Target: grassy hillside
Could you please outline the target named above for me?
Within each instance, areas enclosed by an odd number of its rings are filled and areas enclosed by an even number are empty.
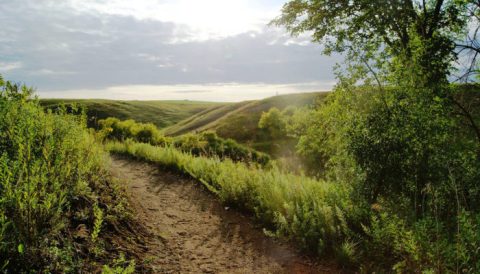
[[[289,140],[282,140],[275,145],[272,141],[270,136],[263,130],[258,129],[258,123],[263,112],[267,112],[270,108],[275,107],[281,110],[289,106],[300,107],[313,104],[315,101],[325,97],[329,93],[325,92],[316,92],[312,93],[293,94],[271,97],[266,99],[255,101],[247,101],[218,107],[206,110],[165,129],[165,134],[173,136],[179,135],[188,132],[196,132],[208,130],[214,130],[217,134],[223,138],[230,138],[264,152],[274,155],[282,154],[280,147],[293,148],[295,142],[289,142]]]
[[[220,106],[210,108],[196,114],[172,126],[165,129],[165,134],[172,136],[177,136],[186,133],[190,132],[201,131],[214,128],[218,121],[227,116],[252,103],[252,101],[245,101],[242,102]]]
[[[273,155],[282,156],[294,150],[295,143],[290,140],[272,140],[267,132],[258,128],[258,122],[263,112],[267,112],[270,108],[275,107],[281,110],[289,106],[300,107],[312,104],[318,99],[326,96],[327,92],[315,92],[313,93],[292,94],[272,97],[266,99],[233,103],[222,103],[187,101],[124,101],[89,99],[85,100],[75,99],[45,99],[40,101],[42,105],[49,108],[55,108],[62,103],[69,105],[75,103],[79,105],[86,106],[89,119],[89,126],[96,125],[96,121],[110,117],[114,117],[123,120],[132,119],[138,122],[155,124],[159,128],[168,136],[177,136],[187,133],[202,132],[208,130],[215,131],[221,138],[230,138],[266,153]]]
[[[114,117],[122,120],[131,119],[141,122],[147,122],[155,124],[157,127],[162,128],[170,126],[191,116],[209,109],[213,107],[220,107],[226,104],[220,103],[189,101],[121,101],[109,100],[89,99],[85,100],[75,99],[44,99],[40,101],[42,105],[48,108],[56,108],[59,104],[64,103],[67,105],[75,103],[87,107],[87,115],[89,118],[89,124],[92,125],[96,120],[110,117]]]

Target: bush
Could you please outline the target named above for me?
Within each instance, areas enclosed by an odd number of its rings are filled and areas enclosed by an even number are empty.
[[[152,124],[137,123],[133,120],[120,121],[116,118],[109,118],[99,121],[100,130],[98,134],[109,140],[123,141],[130,139],[138,142],[161,146],[165,146],[172,145],[182,151],[198,156],[218,157],[221,159],[230,159],[234,161],[242,161],[248,163],[256,163],[264,166],[269,163],[270,159],[268,155],[239,144],[235,141],[231,139],[225,139],[218,137],[216,133],[212,132],[204,132],[196,134],[189,133],[173,138],[166,137]]]
[[[271,107],[268,112],[263,112],[258,123],[258,127],[261,129],[266,129],[269,133],[271,138],[275,139],[284,138],[286,137],[286,125],[284,116],[280,110],[275,107]]]
[[[0,79],[0,269],[9,272],[69,272],[76,271],[82,267],[82,258],[87,259],[85,255],[77,254],[78,244],[74,240],[75,228],[82,224],[86,231],[96,231],[92,237],[97,238],[101,230],[100,212],[105,213],[101,216],[110,222],[123,219],[125,201],[120,195],[116,196],[108,179],[109,177],[104,167],[107,157],[102,148],[86,128],[86,116],[66,114],[66,109],[61,109],[55,114],[43,110],[36,99],[31,99],[32,89],[6,82]],[[90,251],[102,243],[101,239],[92,239],[86,234],[81,245]],[[99,204],[96,210],[92,209],[91,204]]]
[[[269,163],[270,159],[268,155],[239,144],[235,141],[231,139],[225,139],[218,137],[216,133],[212,132],[205,132],[197,134],[187,134],[174,138],[173,145],[177,148],[184,152],[187,152],[197,156],[218,157],[223,160],[227,158],[237,162],[253,163],[257,163],[263,166]]]
[[[106,119],[98,121],[99,130],[103,138],[114,140],[123,141],[128,139],[132,139],[141,142],[145,143],[149,143],[153,145],[164,145],[170,142],[157,128],[154,124],[148,123],[138,123],[133,120],[128,120],[122,121],[116,118],[111,117]]]
[[[324,177],[353,187],[350,197],[359,208],[359,220],[364,229],[354,228],[357,242],[373,251],[363,254],[376,268],[369,271],[379,271],[394,267],[400,272],[414,272],[420,270],[446,272],[478,268],[465,267],[460,270],[459,265],[476,266],[476,251],[466,247],[468,255],[460,256],[464,248],[461,240],[464,235],[472,235],[477,224],[474,217],[469,217],[462,231],[458,229],[464,220],[462,211],[468,216],[475,216],[479,211],[480,189],[478,185],[480,178],[479,144],[475,136],[466,132],[471,129],[464,126],[463,116],[457,115],[458,110],[452,105],[450,97],[442,97],[428,89],[403,89],[390,87],[384,90],[366,87],[346,87],[340,86],[325,102],[307,115],[309,127],[299,122],[301,131],[298,147],[301,154],[311,159],[316,159],[318,173]],[[389,216],[385,218],[377,216],[377,211]]]

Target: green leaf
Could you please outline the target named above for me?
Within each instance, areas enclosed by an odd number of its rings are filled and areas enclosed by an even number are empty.
[[[19,244],[17,248],[19,253],[22,254],[24,253],[24,245],[23,244]]]

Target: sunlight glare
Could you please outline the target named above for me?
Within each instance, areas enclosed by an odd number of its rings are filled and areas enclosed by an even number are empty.
[[[102,13],[129,16],[132,16],[140,20],[148,19],[166,22],[171,22],[188,27],[190,39],[195,40],[203,40],[223,38],[251,31],[260,31],[271,18],[273,18],[278,9],[261,5],[258,1],[244,0],[204,0],[200,1],[190,0],[166,0],[162,1],[150,0],[139,0],[135,1],[127,0],[112,0],[99,2],[92,0],[72,0],[75,7],[84,10],[94,10]]]

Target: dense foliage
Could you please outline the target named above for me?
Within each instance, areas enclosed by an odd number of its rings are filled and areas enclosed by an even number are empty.
[[[225,159],[227,158],[237,162],[252,163],[256,163],[264,166],[269,163],[270,158],[267,154],[260,152],[238,143],[232,139],[226,139],[218,137],[216,133],[208,131],[196,134],[187,134],[176,137],[173,140],[173,146],[184,152],[188,152],[194,155],[200,156],[217,157],[221,159]]]
[[[131,156],[138,159],[158,164],[162,167],[183,173],[197,179],[225,203],[254,213],[257,218],[266,225],[272,235],[285,236],[295,240],[300,246],[314,253],[328,256],[332,254],[345,266],[361,266],[366,271],[382,271],[392,267],[399,272],[414,272],[419,269],[435,271],[452,272],[459,269],[464,272],[476,272],[479,268],[478,255],[480,216],[462,209],[458,212],[458,221],[454,224],[459,233],[448,238],[448,227],[435,216],[421,219],[412,225],[409,220],[399,217],[395,208],[390,207],[380,201],[368,208],[353,196],[355,185],[327,182],[306,177],[287,174],[276,169],[262,170],[244,164],[203,157],[195,157],[171,147],[164,148],[128,141],[123,143],[108,143],[107,146],[110,151]]]
[[[345,52],[347,60],[344,70],[338,70],[339,83],[332,94],[315,109],[302,113],[308,122],[298,122],[298,152],[311,159],[317,159],[317,174],[329,179],[352,187],[350,197],[363,213],[361,229],[356,235],[360,245],[370,251],[361,265],[365,269],[395,270],[399,272],[479,272],[479,267],[480,185],[480,148],[479,119],[471,102],[463,98],[478,98],[479,86],[453,85],[448,81],[464,61],[470,61],[467,81],[475,80],[471,73],[479,70],[476,58],[461,58],[457,43],[466,37],[470,43],[469,52],[478,53],[477,40],[479,6],[478,1],[435,0],[431,1],[368,1],[292,0],[284,6],[282,15],[273,22],[284,26],[294,34],[312,30],[314,41],[324,44],[326,52]],[[460,64],[455,68],[453,62]]]
[[[267,130],[271,138],[277,139],[286,136],[286,122],[282,115],[282,112],[278,108],[274,107],[267,112],[263,112],[258,124],[258,128]]]
[[[456,42],[471,38],[476,39],[475,35],[469,36],[474,31],[478,31],[478,19],[480,3],[475,0],[436,0],[426,1],[404,0],[379,1],[363,0],[343,1],[333,0],[292,0],[284,5],[281,16],[274,20],[273,24],[285,26],[294,36],[311,30],[313,40],[324,45],[325,53],[338,52],[346,52],[349,66],[354,66],[357,62],[376,75],[376,82],[387,80],[396,84],[400,82],[407,83],[411,87],[420,86],[429,86],[446,83],[452,61],[457,61],[458,56],[454,50],[458,46],[478,52],[478,43],[474,43],[470,48]],[[397,76],[392,78],[392,73]]]
[[[219,137],[213,132],[204,132],[196,134],[186,134],[175,137],[166,137],[152,124],[138,123],[132,120],[121,121],[115,118],[108,118],[99,121],[100,131],[104,138],[111,140],[123,141],[129,139],[144,143],[160,146],[173,146],[184,152],[188,152],[196,156],[202,156],[217,157],[221,159],[230,159],[234,161],[241,161],[247,163],[256,163],[261,165],[265,165],[270,161],[270,157],[263,153],[256,151],[238,143],[231,139],[224,139]]]
[[[122,141],[129,139],[133,139],[140,142],[149,143],[153,145],[163,145],[168,142],[169,142],[157,128],[156,126],[150,123],[138,123],[131,119],[122,121],[116,118],[110,117],[103,120],[98,121],[99,128],[104,136],[103,137],[108,139]]]
[[[57,113],[45,112],[36,99],[31,98],[32,90],[26,87],[3,81],[0,77],[0,270],[13,273],[30,272],[72,272],[84,269],[95,270],[95,265],[90,261],[89,266],[82,263],[96,258],[100,261],[106,258],[114,257],[115,253],[105,254],[104,229],[110,224],[125,220],[128,214],[125,209],[126,201],[109,178],[104,166],[106,156],[101,146],[97,144],[94,137],[86,128],[85,116],[66,114],[65,108]]]

